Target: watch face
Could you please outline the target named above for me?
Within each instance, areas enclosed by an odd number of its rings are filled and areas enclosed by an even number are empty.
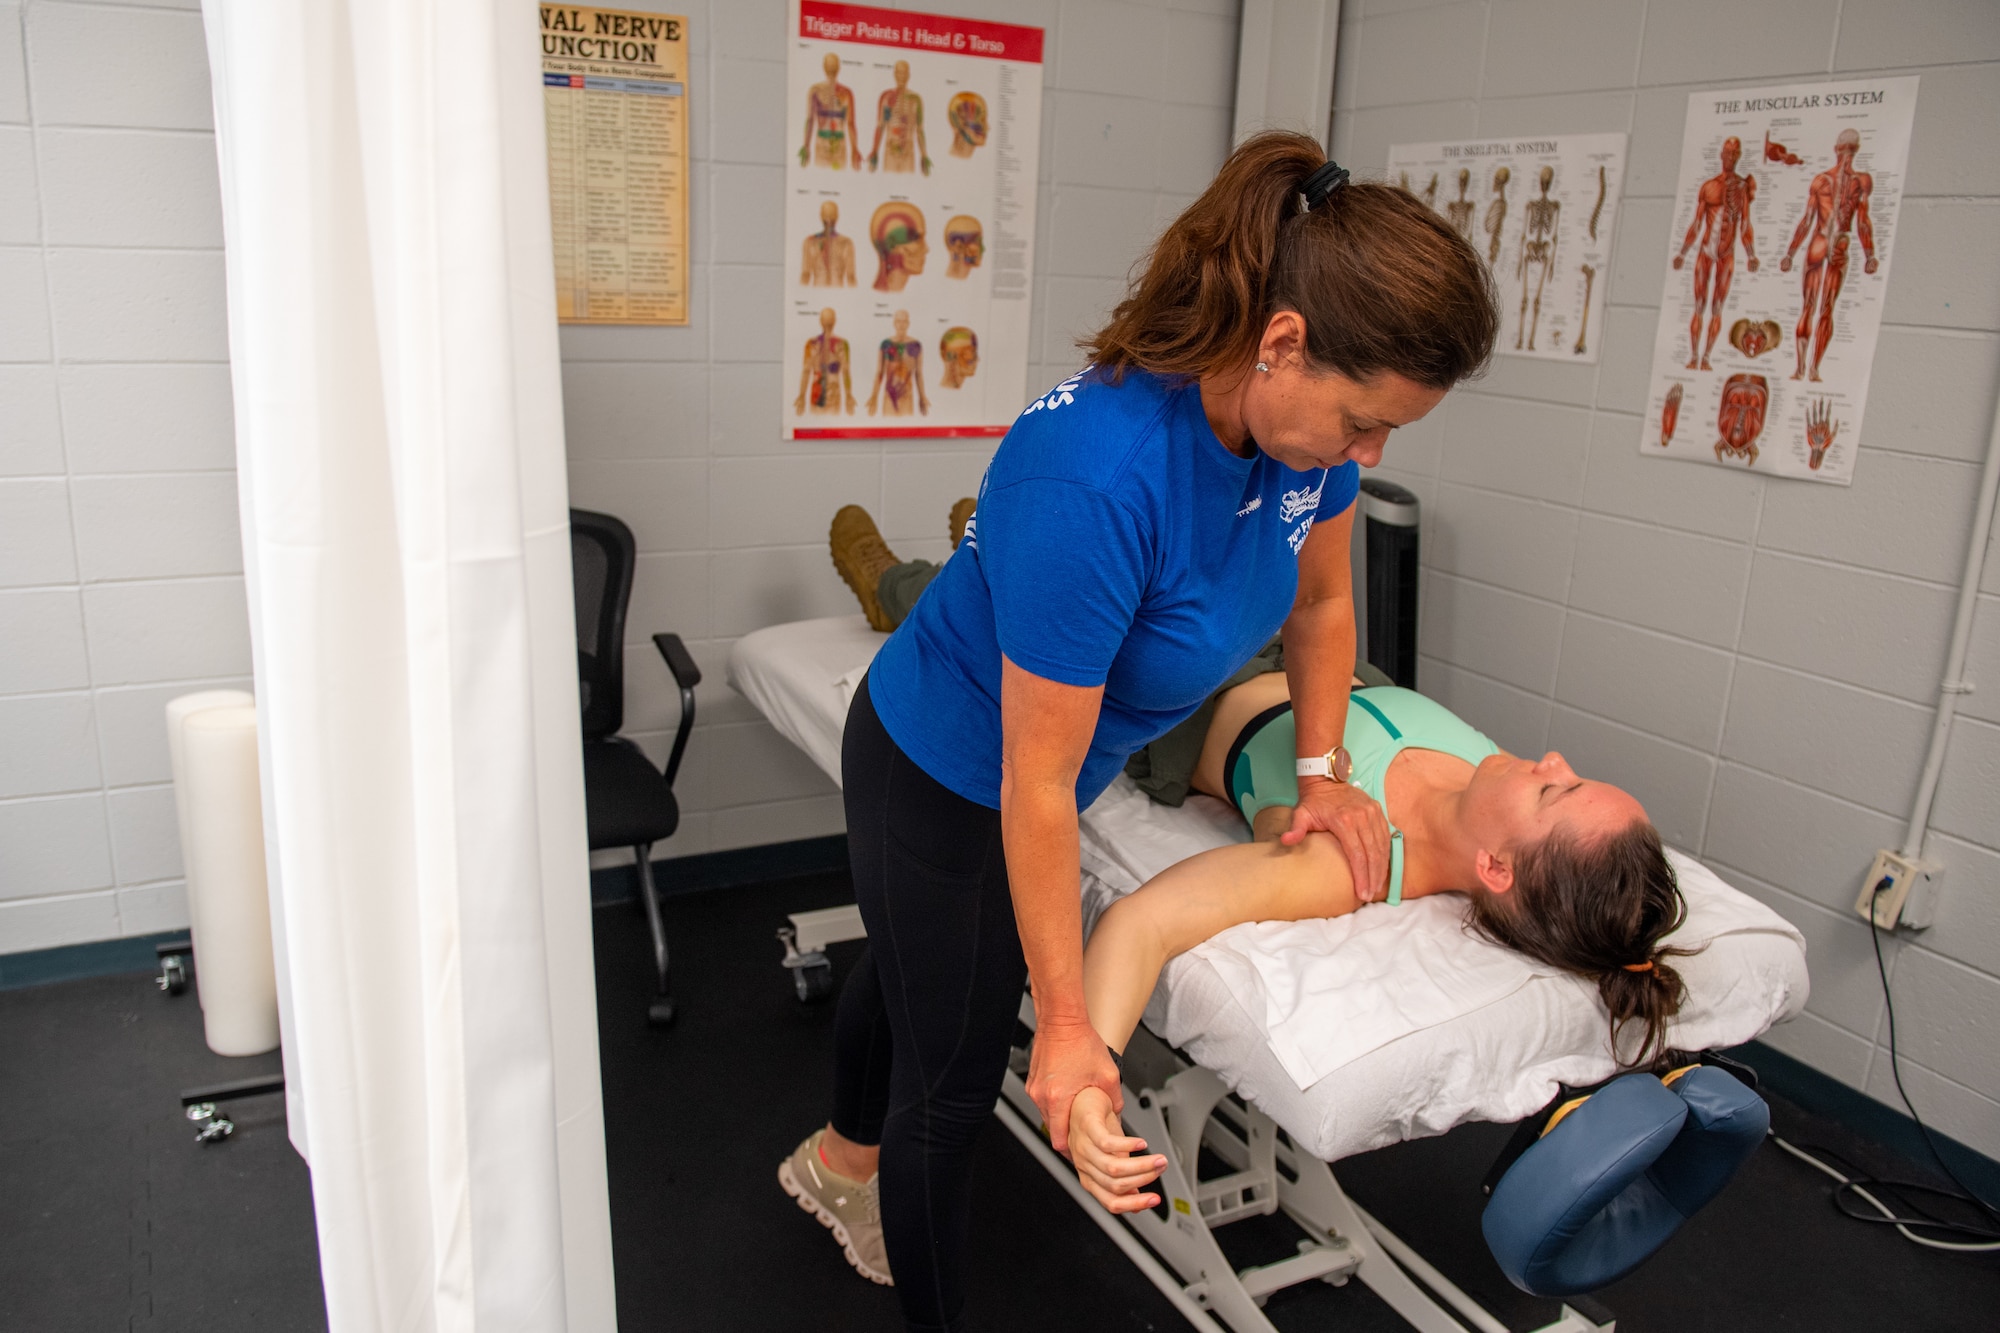
[[[1331,759],[1331,774],[1338,782],[1347,783],[1350,777],[1352,768],[1351,756],[1344,747],[1336,747]]]

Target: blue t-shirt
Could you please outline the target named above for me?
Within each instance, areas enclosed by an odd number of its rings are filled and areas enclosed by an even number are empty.
[[[889,735],[927,774],[966,799],[997,810],[1001,799],[1001,654],[1035,675],[1081,687],[1105,686],[1101,713],[1076,786],[1080,810],[1102,793],[1131,755],[1182,721],[1279,629],[1295,601],[1298,553],[1317,514],[1338,515],[1353,502],[1359,481],[1355,463],[1300,474],[1263,454],[1239,458],[1222,445],[1203,415],[1198,386],[1131,371],[1116,385],[1087,368],[1030,405],[1001,442],[982,483],[973,527],[870,667],[870,698]]]

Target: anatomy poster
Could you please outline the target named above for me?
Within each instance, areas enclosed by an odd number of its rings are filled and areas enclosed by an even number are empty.
[[[1895,237],[1919,79],[1904,77],[1690,93],[1645,424],[1641,452],[1842,485],[1851,483]]]
[[[788,438],[1000,436],[1011,425],[1026,399],[1043,48],[1043,29],[805,0],[792,0],[788,63],[782,411]]]
[[[544,3],[540,8],[544,100],[559,318],[561,323],[679,325],[688,323],[688,26],[685,17]]]
[[[1387,179],[1403,185],[1439,213],[1487,259],[1498,290],[1503,321],[1497,353],[1580,363],[1596,363],[1617,210],[1623,179],[1627,136],[1609,133],[1399,145],[1390,148]]]

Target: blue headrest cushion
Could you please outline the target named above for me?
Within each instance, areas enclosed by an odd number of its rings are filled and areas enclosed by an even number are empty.
[[[1481,1221],[1491,1251],[1509,1280],[1525,1291],[1541,1296],[1564,1296],[1598,1289],[1626,1275],[1661,1247],[1693,1213],[1719,1193],[1763,1138],[1769,1122],[1768,1106],[1751,1090],[1720,1069],[1698,1066],[1666,1085],[1650,1074],[1630,1074],[1612,1081],[1567,1115],[1515,1161],[1496,1186]]]

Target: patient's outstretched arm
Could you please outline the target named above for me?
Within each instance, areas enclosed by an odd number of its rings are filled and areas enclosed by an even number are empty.
[[[1331,833],[1313,833],[1295,847],[1267,841],[1217,848],[1175,864],[1105,911],[1091,936],[1084,957],[1085,998],[1092,1027],[1114,1050],[1124,1050],[1166,962],[1223,930],[1248,921],[1286,921],[1348,914],[1358,906],[1345,859]],[[1164,1159],[1132,1156],[1147,1149],[1144,1141],[1126,1136],[1107,1095],[1093,1087],[1077,1095],[1070,1110],[1069,1148],[1083,1184],[1113,1213],[1155,1206],[1158,1198],[1140,1192],[1164,1169]]]

